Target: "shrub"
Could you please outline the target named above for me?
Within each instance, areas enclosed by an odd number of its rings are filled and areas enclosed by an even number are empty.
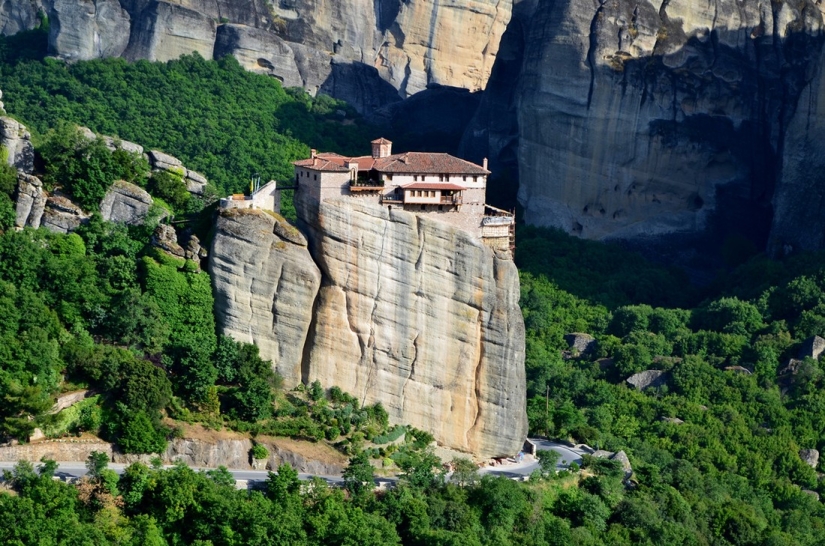
[[[152,175],[149,181],[149,192],[156,195],[172,206],[176,212],[183,212],[190,198],[190,194],[188,191],[182,176],[170,171],[155,171]]]
[[[254,460],[263,460],[269,458],[269,452],[265,446],[261,444],[255,444],[251,450],[251,454]]]

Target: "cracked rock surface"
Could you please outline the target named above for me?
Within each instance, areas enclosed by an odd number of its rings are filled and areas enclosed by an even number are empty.
[[[524,327],[519,304],[519,283],[516,267],[509,258],[500,257],[465,232],[432,219],[349,200],[331,200],[321,204],[317,228],[311,230],[312,252],[324,275],[305,362],[306,381],[318,380],[324,385],[336,385],[358,397],[363,405],[381,402],[394,422],[406,423],[432,433],[439,444],[485,457],[517,453],[527,431],[525,406]]]

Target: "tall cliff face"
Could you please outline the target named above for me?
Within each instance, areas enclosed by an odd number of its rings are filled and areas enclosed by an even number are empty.
[[[255,343],[259,348],[261,356],[272,361],[276,371],[283,376],[285,385],[292,387],[300,383],[303,348],[312,317],[313,304],[321,281],[320,272],[311,259],[303,236],[285,222],[259,210],[234,209],[222,213],[218,218],[210,255],[209,268],[214,290],[217,322],[222,333],[248,343]]]
[[[555,226],[587,238],[623,238],[725,229],[733,223],[766,235],[775,195],[795,194],[790,186],[801,181],[794,164],[808,161],[800,145],[818,146],[799,134],[818,113],[800,117],[796,107],[815,109],[811,101],[799,100],[819,68],[822,42],[822,14],[816,2],[772,2],[768,0],[673,0],[662,2],[587,2],[541,0],[517,3],[513,22],[504,37],[499,60],[478,115],[463,139],[466,153],[486,151],[506,166],[516,155],[520,186],[519,197],[530,223]]]
[[[324,275],[305,367],[305,377],[329,386],[335,384],[359,397],[363,403],[381,402],[394,419],[432,432],[441,444],[484,455],[514,453],[526,434],[525,408],[524,325],[518,304],[519,286],[516,268],[511,259],[497,256],[479,241],[447,224],[401,211],[390,211],[352,199],[323,202],[311,237],[313,253]]]
[[[406,423],[432,433],[440,444],[484,457],[516,453],[526,434],[524,348],[524,325],[518,304],[519,286],[517,271],[509,257],[499,256],[462,231],[441,222],[348,199],[324,203],[318,212],[319,221],[309,228],[311,254],[320,269],[320,277],[310,274],[314,267],[306,251],[274,236],[272,223],[263,212],[239,211],[220,217],[210,259],[219,323],[224,333],[259,345],[262,357],[271,359],[290,385],[303,381],[319,380],[325,387],[336,385],[357,396],[365,405],[381,401],[394,422]]]
[[[301,85],[313,93],[320,91],[348,101],[365,113],[424,89],[430,83],[482,90],[489,76],[501,36],[510,18],[512,0],[282,0],[79,0],[1,0],[0,5],[0,30],[7,35],[36,26],[38,10],[48,15],[52,22],[50,44],[53,53],[70,61],[122,55],[129,59],[169,60],[194,51],[208,58],[231,54],[238,56],[247,68],[277,77],[287,85]],[[224,22],[234,26],[222,29]]]

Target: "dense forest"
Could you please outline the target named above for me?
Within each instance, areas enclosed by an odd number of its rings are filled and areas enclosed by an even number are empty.
[[[125,453],[156,453],[187,423],[328,443],[351,457],[343,490],[318,481],[304,483],[285,465],[257,491],[236,491],[225,469],[199,473],[182,466],[166,469],[136,463],[118,478],[99,457],[89,457],[89,477],[75,486],[53,480],[55,463],[19,464],[0,493],[0,540],[5,544],[524,544],[825,545],[825,481],[800,456],[800,449],[825,449],[825,375],[817,359],[800,354],[806,339],[825,334],[825,254],[801,254],[777,261],[730,246],[729,266],[709,286],[693,287],[684,273],[651,263],[621,247],[579,240],[551,230],[520,227],[517,254],[527,335],[528,415],[531,433],[627,453],[634,471],[628,477],[614,462],[586,457],[583,466],[556,474],[549,458],[527,483],[477,476],[468,461],[456,460],[457,472],[448,482],[424,432],[391,426],[381,405],[365,407],[335,386],[314,384],[288,393],[254,347],[217,335],[209,276],[196,262],[171,257],[149,244],[157,215],[144,225],[128,227],[105,222],[97,215],[73,234],[12,229],[15,171],[2,167],[0,181],[0,436],[25,440],[36,426],[52,437],[93,433],[115,442]],[[44,29],[0,41],[0,74],[9,112],[34,129],[38,165],[47,187],[60,187],[92,211],[114,179],[127,179],[147,188],[165,208],[180,215],[197,214],[205,203],[182,193],[180,183],[149,172],[143,159],[81,139],[72,123],[170,152],[207,174],[220,192],[242,190],[251,171],[283,180],[290,177],[289,162],[316,146],[347,153],[359,150],[370,133],[345,105],[280,87],[276,80],[244,72],[231,57],[217,62],[190,57],[165,64],[111,60],[67,64],[43,58]],[[59,393],[90,386],[99,392],[60,417],[47,412]],[[393,467],[401,477],[398,487],[382,493],[367,487],[377,466]],[[625,381],[634,374],[648,370],[664,371],[658,384],[640,392]],[[588,333],[596,339],[582,355],[568,348],[565,333]]]

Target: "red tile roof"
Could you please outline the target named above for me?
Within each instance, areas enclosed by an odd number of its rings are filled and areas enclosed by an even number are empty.
[[[294,165],[318,171],[335,172],[348,172],[348,169],[342,165],[331,159],[323,157],[317,157],[293,162]]]
[[[321,153],[316,155],[316,162],[310,159],[294,162],[295,165],[316,170],[339,172],[346,170],[345,165],[347,161],[358,162],[358,171],[368,171],[374,169],[380,173],[419,174],[488,175],[489,171],[475,164],[444,153],[414,152],[401,153],[381,158],[375,158],[371,156],[347,157],[332,153]]]
[[[371,141],[371,144],[392,144],[390,143],[392,142],[387,139],[382,137],[375,140]]]
[[[427,182],[415,182],[401,186],[406,190],[408,189],[413,190],[457,190],[459,191],[467,189],[463,186],[449,183]]]

